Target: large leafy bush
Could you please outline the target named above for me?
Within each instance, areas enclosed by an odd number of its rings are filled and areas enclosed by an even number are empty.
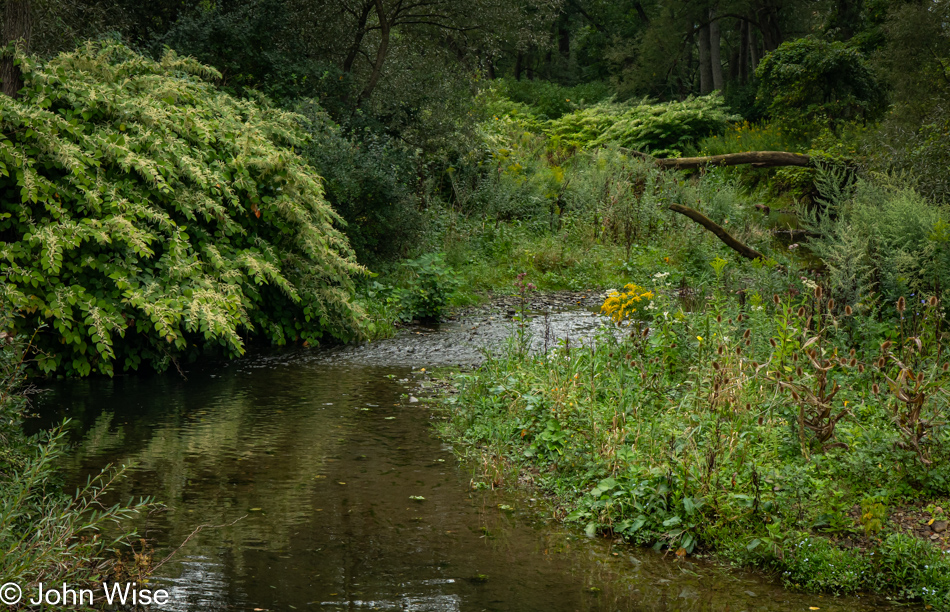
[[[208,80],[219,75],[212,69],[169,52],[157,63],[117,44],[89,45],[46,62],[20,57],[26,84],[18,100],[0,96],[0,260],[2,264],[2,298],[17,313],[16,328],[26,331],[47,324],[38,338],[40,370],[82,375],[134,368],[145,362],[161,369],[177,356],[194,357],[208,350],[232,356],[244,352],[246,339],[253,334],[278,344],[294,341],[314,342],[327,335],[343,340],[355,335],[360,312],[351,302],[352,275],[361,273],[344,235],[334,226],[341,219],[324,200],[320,179],[294,151],[305,142],[299,116],[270,107],[265,101],[238,100],[220,91]]]
[[[885,107],[885,98],[863,54],[857,49],[843,42],[826,40],[812,36],[786,42],[763,58],[755,72],[759,80],[758,100],[771,116],[789,128],[801,130],[810,128],[816,125],[835,128],[848,121],[874,119],[882,113]]]

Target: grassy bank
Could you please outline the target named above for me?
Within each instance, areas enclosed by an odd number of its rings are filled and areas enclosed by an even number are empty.
[[[456,375],[459,394],[447,401],[445,435],[460,443],[480,468],[482,482],[493,485],[529,483],[554,497],[563,518],[593,533],[603,532],[682,555],[714,553],[733,562],[774,570],[789,587],[832,593],[876,592],[922,601],[936,609],[950,609],[950,562],[945,519],[950,493],[949,433],[945,424],[948,356],[941,303],[933,296],[909,295],[897,303],[873,298],[853,303],[834,303],[826,277],[791,274],[774,266],[712,258],[705,283],[689,286],[678,255],[637,248],[642,265],[628,273],[637,282],[607,304],[618,325],[590,343],[563,342],[549,354],[529,355],[516,345],[475,372]]]

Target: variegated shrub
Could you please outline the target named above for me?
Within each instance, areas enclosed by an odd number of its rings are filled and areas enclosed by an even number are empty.
[[[136,368],[144,362],[162,370],[176,358],[208,354],[241,355],[252,336],[277,344],[357,336],[361,311],[351,302],[352,277],[365,271],[355,261],[336,214],[324,199],[321,180],[294,150],[306,140],[299,116],[273,108],[264,100],[237,100],[214,87],[215,70],[169,52],[158,62],[136,54],[119,44],[90,44],[45,63],[33,58],[19,58],[26,85],[17,99],[0,96],[0,291],[5,308],[13,311],[16,331],[29,332],[38,327],[39,370],[77,375]]]

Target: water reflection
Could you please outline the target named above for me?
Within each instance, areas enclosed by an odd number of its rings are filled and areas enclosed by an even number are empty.
[[[199,525],[210,525],[192,538],[159,573],[173,598],[164,611],[363,609],[437,611],[476,610],[802,610],[813,604],[824,610],[880,609],[856,599],[839,600],[792,594],[754,576],[690,561],[671,561],[654,552],[618,546],[601,539],[586,539],[538,518],[544,506],[530,498],[469,490],[470,475],[457,466],[451,449],[431,436],[431,415],[423,406],[406,401],[415,373],[406,365],[380,366],[371,347],[330,351],[314,351],[251,359],[190,373],[187,382],[176,376],[68,382],[47,393],[41,405],[47,424],[66,416],[75,419],[77,447],[66,468],[76,482],[110,462],[137,465],[120,485],[117,497],[151,495],[167,504],[167,510],[149,517],[141,529],[166,552],[187,539]],[[407,343],[421,349],[462,343],[459,334],[472,332],[459,323],[456,332],[426,339],[414,334]],[[397,341],[383,350],[390,355],[400,346]]]

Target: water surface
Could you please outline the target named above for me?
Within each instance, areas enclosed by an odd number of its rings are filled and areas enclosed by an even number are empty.
[[[515,492],[474,491],[467,468],[458,465],[451,448],[433,437],[431,412],[413,397],[424,367],[478,362],[480,346],[498,347],[511,328],[502,318],[458,321],[439,330],[414,329],[383,343],[336,349],[317,349],[251,357],[228,364],[191,368],[186,381],[177,374],[62,383],[44,394],[39,405],[47,424],[66,416],[74,419],[77,444],[66,469],[76,483],[108,463],[136,465],[119,487],[120,497],[150,495],[167,505],[140,526],[162,555],[184,542],[201,525],[206,525],[159,570],[159,579],[172,594],[166,610],[398,610],[402,611],[743,610],[881,610],[880,602],[791,594],[762,577],[584,536],[548,521],[544,502]],[[549,342],[569,334],[579,343],[599,322],[581,310],[548,318]],[[545,342],[543,317],[534,321],[537,344]]]

